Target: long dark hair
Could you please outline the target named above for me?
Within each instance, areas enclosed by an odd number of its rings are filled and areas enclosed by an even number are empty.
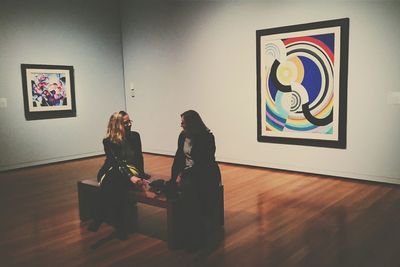
[[[184,131],[185,134],[190,137],[198,135],[203,133],[207,133],[210,132],[210,131],[204,123],[200,116],[196,111],[192,110],[188,110],[181,114],[181,116],[183,119],[186,125],[186,129]]]
[[[121,115],[123,117],[129,114],[124,111],[122,109],[120,112],[119,110],[119,115]]]

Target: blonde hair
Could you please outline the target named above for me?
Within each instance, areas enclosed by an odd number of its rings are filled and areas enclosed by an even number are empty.
[[[124,115],[120,112],[114,112],[110,117],[107,129],[106,138],[109,138],[111,142],[119,144],[122,143],[123,140],[125,136],[125,131],[124,127],[123,118]]]

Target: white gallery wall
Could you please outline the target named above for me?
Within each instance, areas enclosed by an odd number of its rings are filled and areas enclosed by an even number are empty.
[[[0,106],[0,170],[4,170],[101,154],[103,150],[101,140],[105,133],[108,118],[112,112],[125,108],[120,22],[119,3],[111,0],[62,1],[58,0],[1,0],[0,5],[0,98],[7,103]],[[76,105],[77,117],[27,121],[24,116],[23,92],[20,67],[21,63],[34,64],[69,65],[74,66]]]
[[[262,2],[236,1],[187,1],[179,2],[169,1],[155,2],[122,0],[121,9],[126,100],[127,109],[134,121],[134,127],[141,133],[144,151],[171,155],[175,152],[180,121],[179,114],[188,109],[196,109],[217,138],[217,159],[221,161],[369,180],[400,183],[400,104],[390,104],[389,94],[400,91],[400,49],[400,1],[266,1]],[[256,30],[346,17],[350,18],[349,57],[348,73],[347,146],[346,150],[317,147],[265,143],[257,143],[256,90]]]

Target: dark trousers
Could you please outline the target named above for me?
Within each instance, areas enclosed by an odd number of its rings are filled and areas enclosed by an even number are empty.
[[[116,230],[117,234],[124,235],[128,234],[128,214],[130,206],[128,194],[128,187],[123,183],[116,180],[117,182],[111,180],[107,182],[102,184],[100,188],[99,201],[96,210],[94,219],[95,223],[99,225],[104,222],[112,224]]]
[[[185,248],[192,249],[197,249],[205,247],[207,239],[206,231],[207,209],[206,195],[204,193],[204,185],[201,180],[199,180],[197,176],[190,173],[184,173],[182,180],[180,200],[181,214],[181,225],[182,243]]]

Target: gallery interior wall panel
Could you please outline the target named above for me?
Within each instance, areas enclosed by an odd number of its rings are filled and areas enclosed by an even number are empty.
[[[21,1],[2,1],[0,11],[0,98],[6,99],[7,106],[0,108],[1,125],[0,130],[0,170],[4,170],[101,154],[103,150],[101,140],[104,136],[108,118],[112,112],[125,107],[123,84],[123,74],[119,6],[118,2],[106,0],[96,1],[77,1],[41,0]],[[74,67],[76,110],[76,117],[50,119],[27,121],[24,116],[24,107],[21,74],[21,64],[69,65]]]
[[[400,1],[266,1],[262,2],[234,1],[200,2],[185,1],[181,2],[168,1],[155,4],[144,2],[123,0],[121,9],[126,99],[127,108],[134,118],[135,126],[141,133],[145,151],[172,155],[176,148],[176,139],[179,132],[179,114],[188,109],[194,109],[200,112],[209,128],[214,132],[217,144],[217,159],[221,161],[368,180],[400,183],[400,119],[400,104],[394,104],[390,96],[400,91],[398,70],[400,53],[396,45],[400,42],[400,33],[397,29],[400,22]],[[349,42],[347,100],[347,146],[343,149],[257,142],[256,75],[256,30],[329,20],[349,17]]]

